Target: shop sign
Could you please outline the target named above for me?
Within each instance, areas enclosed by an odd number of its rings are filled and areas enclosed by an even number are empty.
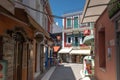
[[[7,76],[7,60],[0,60],[0,80],[6,80]]]
[[[118,0],[112,0],[109,2],[108,9],[109,17],[112,18],[120,9],[120,1]]]
[[[94,75],[94,59],[93,61],[92,56],[85,56],[83,60],[84,71],[83,71],[85,75]]]

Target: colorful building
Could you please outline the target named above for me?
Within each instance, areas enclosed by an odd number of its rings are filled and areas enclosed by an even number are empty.
[[[119,0],[106,0],[96,1],[94,4],[94,0],[87,0],[86,3],[86,5],[84,9],[85,12],[82,14],[84,15],[82,20],[83,24],[85,22],[91,22],[91,21],[95,22],[95,76],[96,80],[119,80],[120,78],[119,73],[120,75],[120,66],[119,59],[120,61],[119,46],[119,42],[120,40],[119,35],[120,29],[119,31],[120,23],[120,5],[119,7],[120,3]]]
[[[54,43],[53,48],[54,52],[53,53],[54,65],[57,65],[58,61],[57,63],[57,59],[59,58],[58,52],[62,47],[62,28],[59,26],[58,26],[57,22],[56,24],[53,24],[53,27],[52,34],[54,37]]]
[[[69,62],[78,63],[82,62],[83,57],[86,55],[90,55],[91,51],[91,46],[88,46],[83,43],[84,38],[87,36],[88,36],[92,34],[92,23],[89,23],[81,24],[81,20],[80,22],[82,13],[81,11],[76,11],[78,12],[73,12],[64,14],[63,17],[64,17],[63,22],[63,27],[62,38],[63,36],[62,40],[63,40],[62,44],[62,48],[59,52],[59,54],[61,57],[64,63],[65,62]]]

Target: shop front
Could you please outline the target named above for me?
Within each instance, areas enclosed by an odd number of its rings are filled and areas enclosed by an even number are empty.
[[[87,49],[78,49],[80,50],[75,49],[77,50],[73,49],[71,50],[70,54],[72,63],[83,63],[83,58],[86,56],[91,54],[91,49],[89,48]]]
[[[11,14],[4,13],[0,13],[0,42],[1,46],[0,44],[1,51],[0,49],[0,56],[1,54],[0,60],[6,60],[7,62],[7,74],[6,79],[13,80],[33,80],[32,59],[33,55],[32,57],[33,51],[33,36],[34,32],[33,31],[28,24],[25,23],[21,21],[13,16],[9,15]]]
[[[63,62],[71,62],[71,58],[70,54],[69,54],[72,49],[73,48],[64,48],[60,49],[60,51],[58,53],[58,55],[62,61]]]

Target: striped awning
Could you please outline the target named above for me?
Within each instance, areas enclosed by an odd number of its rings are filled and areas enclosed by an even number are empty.
[[[100,16],[106,8],[110,0],[86,0],[86,2],[82,16],[81,23],[92,22],[96,22],[96,21]]]

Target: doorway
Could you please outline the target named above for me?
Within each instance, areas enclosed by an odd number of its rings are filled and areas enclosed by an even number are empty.
[[[17,47],[17,51],[18,50],[17,54],[16,58],[17,56],[17,80],[23,80],[21,79],[22,77],[22,60],[23,48],[23,43],[19,42],[17,44],[18,49]]]
[[[75,37],[75,46],[78,46],[78,37]]]
[[[14,70],[14,76],[15,74],[14,80],[22,80],[22,63],[23,59],[22,61],[23,53],[23,44],[25,41],[24,37],[23,36],[20,32],[17,32],[15,38],[16,43],[15,44],[15,52],[14,57],[15,55],[14,62],[15,62],[14,67],[15,65]]]

